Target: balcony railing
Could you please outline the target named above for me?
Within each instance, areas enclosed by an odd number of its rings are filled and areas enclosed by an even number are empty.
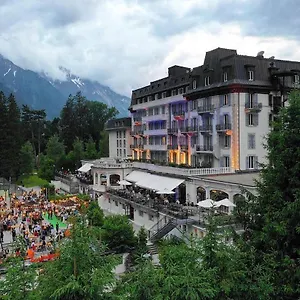
[[[167,130],[168,134],[177,134],[178,132],[178,128],[168,128]]]
[[[131,144],[130,147],[132,149],[138,149],[136,148],[140,149],[143,149],[144,147],[144,145],[138,144]]]
[[[174,145],[168,145],[167,148],[169,150],[177,150],[178,149],[178,145],[176,144],[172,144]]]
[[[142,130],[133,130],[135,131],[131,131],[131,135],[133,136],[138,135],[144,135],[144,131]]]
[[[173,115],[175,119],[179,119],[184,120],[185,118],[185,112],[183,111],[175,111],[174,110]]]
[[[163,173],[172,175],[189,176],[199,176],[212,175],[221,174],[234,173],[233,169],[229,167],[215,168],[181,168],[166,166],[161,166],[156,164],[137,162],[133,162],[133,167],[137,169],[140,169],[150,171],[156,173]]]
[[[214,105],[206,105],[204,106],[199,106],[197,109],[197,110],[199,114],[206,113],[213,113],[214,111]]]
[[[213,126],[211,125],[206,124],[204,125],[199,126],[199,131],[202,132],[212,132],[213,130]]]
[[[133,116],[133,121],[136,122],[141,122],[142,120],[142,116],[135,116],[134,118]]]
[[[258,112],[262,110],[262,103],[256,103],[246,102],[245,105],[245,111],[248,112]]]
[[[197,127],[195,126],[190,126],[186,127],[180,128],[180,130],[182,133],[197,132]]]
[[[196,148],[196,152],[212,152],[213,150],[213,146],[211,145],[197,145]]]
[[[216,130],[219,131],[224,131],[231,130],[232,126],[231,127],[231,123],[225,123],[221,124],[217,124],[216,126]]]

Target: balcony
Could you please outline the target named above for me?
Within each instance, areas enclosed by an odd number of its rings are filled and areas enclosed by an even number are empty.
[[[202,146],[197,145],[196,148],[196,152],[200,153],[213,152],[213,146],[211,145],[200,145]]]
[[[145,136],[163,135],[167,135],[167,129],[163,128],[158,128],[160,129],[155,129],[145,130],[144,133]]]
[[[220,124],[217,124],[216,127],[217,132],[224,132],[228,130],[231,130],[232,126],[231,127],[231,123],[224,123]]]
[[[208,124],[203,125],[199,126],[199,132],[204,133],[212,133],[213,129],[213,126]]]
[[[142,130],[133,130],[135,131],[131,131],[131,136],[133,136],[144,135],[144,131]]]
[[[260,112],[262,109],[262,103],[254,103],[249,102],[245,103],[245,112],[247,113]]]
[[[149,171],[155,173],[163,173],[172,175],[189,176],[201,176],[210,175],[225,174],[234,173],[233,169],[229,167],[213,168],[180,168],[168,166],[161,166],[156,164],[148,163],[137,162],[133,162],[133,168],[135,169],[139,169]]]
[[[140,145],[131,144],[130,147],[132,149],[144,149],[144,145],[138,144]]]
[[[173,135],[177,135],[178,133],[178,128],[168,128],[167,133]]]
[[[148,145],[144,145],[144,150],[157,151],[167,151],[167,145],[152,145],[146,144]]]
[[[152,115],[144,116],[143,119],[144,122],[158,121],[163,120],[167,120],[167,114],[159,114],[157,115]]]
[[[197,108],[198,114],[201,114],[210,113],[210,114],[214,113],[214,105],[206,105],[204,106],[200,106]]]
[[[183,111],[174,111],[173,113],[174,119],[179,121],[180,120],[184,120],[185,118],[185,112]]]
[[[195,126],[191,127],[193,126],[189,127],[186,127],[180,128],[181,133],[186,133],[197,132],[197,127]]]
[[[142,120],[142,116],[134,116],[133,119],[134,122],[141,122]]]
[[[174,145],[168,145],[167,148],[169,150],[177,150],[178,149],[178,145],[176,144],[172,144]]]

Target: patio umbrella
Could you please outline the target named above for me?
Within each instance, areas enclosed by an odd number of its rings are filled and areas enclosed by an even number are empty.
[[[233,203],[227,198],[221,200],[217,202],[216,203],[216,207],[224,206],[229,207],[233,207],[237,206]]]
[[[211,208],[215,206],[216,204],[216,202],[211,199],[208,199],[201,201],[197,203],[198,206],[204,208]]]
[[[128,186],[133,184],[125,180],[121,180],[121,181],[116,182],[121,185]]]
[[[165,189],[161,191],[157,191],[156,194],[175,194],[175,192],[174,191],[170,191],[170,190]]]

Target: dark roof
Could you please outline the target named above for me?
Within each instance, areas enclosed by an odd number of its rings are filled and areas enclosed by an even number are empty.
[[[110,130],[123,129],[131,128],[131,118],[129,117],[125,117],[127,118],[123,118],[113,119],[109,120],[106,124],[106,130]]]

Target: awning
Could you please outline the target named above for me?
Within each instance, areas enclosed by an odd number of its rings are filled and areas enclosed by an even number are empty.
[[[134,182],[134,183],[140,180],[146,176],[151,174],[139,171],[133,171],[125,177],[125,180],[132,182]]]
[[[90,171],[92,166],[94,165],[90,163],[85,163],[84,165],[80,167],[77,171],[81,172],[86,173]]]
[[[153,190],[157,191],[161,191],[166,190],[171,191],[185,181],[181,179],[155,175],[151,174],[147,174],[145,177],[136,182],[136,185],[141,187],[144,188]]]

